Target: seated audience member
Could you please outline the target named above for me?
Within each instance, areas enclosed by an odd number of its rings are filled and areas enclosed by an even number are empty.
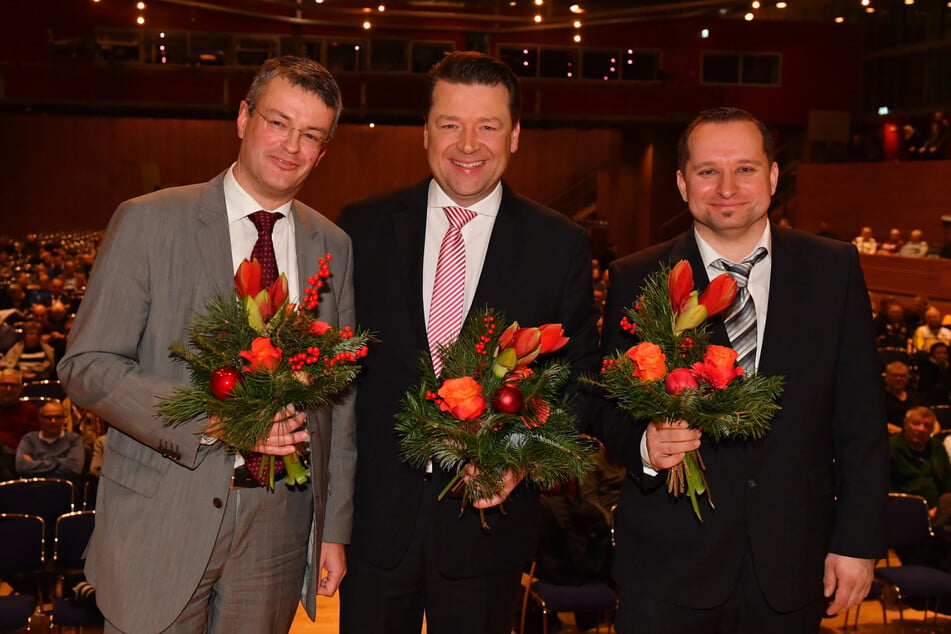
[[[19,443],[16,454],[16,472],[22,477],[54,477],[78,481],[83,471],[85,455],[81,436],[74,432],[64,431],[65,413],[63,405],[58,401],[51,401],[44,404],[39,413],[40,430],[26,433]]]
[[[105,433],[96,438],[88,472],[91,477],[99,478],[101,474],[101,469],[103,456],[105,449],[107,435]]]
[[[42,342],[41,337],[41,326],[35,322],[27,322],[23,327],[23,339],[11,347],[0,362],[0,366],[19,369],[22,373],[25,380],[47,379],[51,374],[55,364],[55,353],[52,347]]]
[[[903,246],[904,242],[901,237],[901,233],[899,229],[893,227],[890,231],[887,239],[878,245],[878,250],[875,252],[880,255],[897,255]]]
[[[7,286],[5,298],[6,296],[6,300],[0,308],[0,323],[12,325],[24,320],[29,312],[29,308],[26,303],[26,293],[22,285],[16,283],[12,283]]]
[[[949,134],[949,125],[945,117],[944,113],[939,111],[934,113],[929,135],[923,143],[917,149],[917,153],[920,158],[928,160],[940,160],[946,158],[946,145]]]
[[[63,280],[60,278],[53,278],[50,283],[50,306],[60,302],[65,307],[68,313],[75,311],[73,304],[74,299],[71,291],[65,289]]]
[[[943,444],[932,436],[937,421],[934,412],[926,407],[918,406],[908,410],[904,418],[901,433],[890,436],[890,491],[918,495],[925,498],[933,514],[941,496],[951,491],[951,462]]]
[[[889,433],[896,433],[900,431],[907,411],[912,408],[925,405],[925,399],[917,390],[909,389],[910,373],[909,367],[903,361],[893,361],[886,366],[884,383],[885,387],[884,393],[886,410],[886,418],[888,425]]]
[[[24,402],[19,400],[23,385],[22,375],[17,369],[0,369],[0,481],[16,478],[15,461],[15,453],[21,439],[27,432],[39,430],[38,410],[32,403]]]
[[[836,240],[841,240],[839,236],[833,231],[831,229],[827,221],[821,220],[819,223],[818,228],[817,235],[831,239]]]
[[[46,273],[41,271],[36,274],[36,281],[27,288],[27,296],[26,301],[27,305],[31,307],[36,304],[42,304],[48,306],[51,300],[51,294],[50,287],[51,277]]]
[[[858,249],[859,253],[866,254],[875,254],[878,250],[878,242],[874,239],[871,228],[866,226],[861,229],[860,235],[853,239],[852,244]]]
[[[897,302],[893,301],[888,304],[887,308],[876,325],[876,343],[879,348],[889,347],[898,348],[907,348],[910,337],[903,306]]]
[[[949,363],[949,345],[940,341],[933,344],[930,348],[928,359],[920,364],[918,368],[919,380],[918,389],[931,405],[945,404],[951,404],[951,363]]]
[[[915,229],[910,232],[908,241],[900,248],[899,255],[906,257],[917,257],[919,258],[928,256],[929,247],[928,243],[922,239],[923,233],[920,229]]]
[[[934,306],[929,306],[924,313],[924,324],[920,326],[915,330],[913,338],[913,345],[917,351],[929,351],[933,344],[940,341],[947,344],[951,344],[951,329],[942,325],[942,315],[940,310]]]

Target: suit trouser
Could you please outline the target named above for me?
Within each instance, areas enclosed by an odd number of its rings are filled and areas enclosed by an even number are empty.
[[[313,515],[313,498],[311,490],[291,490],[279,481],[272,492],[265,488],[231,489],[227,498],[224,517],[211,557],[199,585],[182,612],[165,632],[169,634],[278,634],[289,632],[299,601],[307,558],[307,547]],[[103,634],[120,632],[107,621]],[[142,583],[162,584],[162,579],[143,579]]]
[[[383,569],[360,557],[358,552],[348,551],[348,571],[341,586],[340,634],[420,634],[424,611],[428,634],[510,634],[513,617],[524,562],[513,562],[508,569],[494,574],[464,578],[455,578],[445,575],[435,558],[432,531],[436,494],[430,485],[425,488],[413,535],[406,554],[395,568]],[[471,514],[467,513],[457,521],[479,521]],[[443,504],[458,504],[458,500],[446,499]]]
[[[745,560],[733,591],[724,604],[711,608],[694,608],[675,604],[671,601],[683,598],[674,596],[660,596],[654,593],[637,592],[623,587],[619,589],[620,604],[616,622],[616,633],[622,634],[806,634],[818,632],[827,603],[823,596],[793,612],[781,613],[770,607],[757,580],[750,549],[747,545]],[[822,580],[816,579],[817,587]]]

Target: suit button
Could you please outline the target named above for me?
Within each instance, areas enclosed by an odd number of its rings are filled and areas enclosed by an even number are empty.
[[[752,489],[757,487],[757,481],[753,479],[749,479],[747,483],[748,487]]]
[[[219,497],[218,499],[217,497],[213,499],[213,504],[216,508],[220,508],[223,506],[223,502]]]

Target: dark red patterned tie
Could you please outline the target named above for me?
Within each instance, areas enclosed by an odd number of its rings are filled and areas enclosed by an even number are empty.
[[[262,266],[262,284],[266,289],[278,278],[279,274],[272,238],[272,231],[276,221],[284,216],[280,213],[273,213],[261,210],[253,213],[248,216],[255,226],[258,232],[258,238],[252,250],[251,257],[258,260]]]
[[[252,250],[251,257],[259,261],[262,266],[262,283],[264,288],[268,288],[279,276],[272,236],[273,225],[284,215],[280,213],[273,213],[261,210],[253,213],[248,216],[255,226],[258,232],[258,238]],[[265,485],[268,480],[267,467],[262,474],[261,468],[262,454],[248,452],[245,456],[246,464],[249,472],[260,484]],[[275,474],[279,475],[285,470],[282,460],[278,457],[274,462]]]

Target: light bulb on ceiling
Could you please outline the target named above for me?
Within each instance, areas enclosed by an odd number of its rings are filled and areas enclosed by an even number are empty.
[[[747,21],[751,21],[753,20],[755,16],[752,12],[749,12],[744,15],[744,19]]]

